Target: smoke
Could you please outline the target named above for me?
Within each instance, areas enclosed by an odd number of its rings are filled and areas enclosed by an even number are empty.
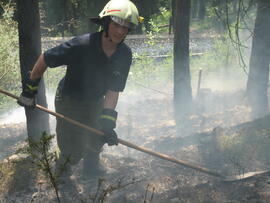
[[[26,118],[24,108],[18,105],[17,107],[10,109],[6,112],[1,115],[0,116],[0,124],[11,124],[24,123],[26,122]],[[47,93],[46,95],[48,106],[48,108],[54,111],[54,95],[51,93]],[[52,118],[51,116],[50,118]]]
[[[213,90],[211,91],[229,92],[233,92],[245,89],[246,86],[247,76],[243,71],[231,70],[224,70],[226,71],[222,71],[215,73],[211,73],[203,72],[202,75],[202,79],[201,88],[207,88]]]
[[[24,112],[24,108],[20,107],[12,109],[5,113],[1,115],[0,116],[0,124],[8,124],[15,123],[13,124],[17,123],[26,122],[26,120]]]

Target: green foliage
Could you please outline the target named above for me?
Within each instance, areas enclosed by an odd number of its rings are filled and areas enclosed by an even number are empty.
[[[154,90],[155,91],[162,91],[162,88],[167,87],[168,87],[168,85],[172,83],[173,74],[172,67],[172,57],[170,57],[163,59],[152,58],[146,54],[140,54],[140,55],[136,57],[130,71],[128,79],[128,87],[127,91],[131,91],[136,90],[140,87]]]
[[[152,15],[150,21],[149,20],[150,27],[150,31],[147,31],[147,34],[154,34],[152,33],[159,34],[168,32],[168,27],[171,15],[171,12],[167,9],[164,7],[162,7],[158,9],[161,12]]]
[[[190,24],[191,30],[202,31],[206,30],[210,30],[213,29],[213,25],[212,22],[207,19],[202,20],[198,21],[199,20],[191,21]]]
[[[0,20],[0,88],[13,93],[18,93],[21,83],[20,84],[19,58],[19,46],[18,39],[17,24],[12,19],[13,13],[13,9],[7,6],[4,6],[5,12]],[[14,102],[9,102],[12,100],[1,94],[0,97],[0,105],[2,109],[6,105],[14,104]]]
[[[215,36],[215,40],[211,48],[199,58],[191,58],[191,70],[194,71],[200,68],[204,70],[215,71],[215,72],[219,71],[225,78],[229,72],[235,72],[239,73],[244,71],[247,75],[247,68],[249,53],[249,48],[251,32],[254,22],[254,14],[256,13],[253,6],[252,1],[246,0],[240,0],[239,2],[233,1],[218,1],[214,0],[207,7],[206,18],[203,20],[198,20],[192,21],[191,30],[195,30],[196,33],[203,33],[208,32],[207,37]]]
[[[51,36],[69,36],[84,33],[91,31],[92,32],[96,30],[97,26],[89,22],[89,17],[94,17],[98,15],[108,1],[109,0],[61,0],[57,1],[53,0],[42,0],[41,2],[42,30],[43,34]],[[153,4],[152,0],[139,1],[141,0],[132,0],[137,5],[140,15],[144,16],[148,19],[153,15],[154,20],[161,25],[168,24],[168,16],[170,12],[167,9],[168,5],[168,1],[162,0],[157,1]],[[166,30],[166,28],[162,28],[161,30]]]
[[[56,162],[58,159],[58,155],[57,151],[52,151],[50,150],[52,142],[54,135],[49,135],[45,132],[43,132],[43,133],[40,140],[36,142],[30,139],[29,140],[29,146],[26,150],[28,154],[32,157],[34,165],[38,168],[38,170],[42,171],[49,183],[51,185],[55,192],[58,202],[60,202],[59,193],[59,185],[61,184],[60,177],[62,173],[66,170],[66,167],[69,162],[68,158],[60,167],[55,168]]]
[[[84,0],[71,0],[61,1],[49,0],[41,1],[41,7],[40,5],[41,11],[42,20],[41,22],[43,35],[50,36],[72,36],[96,30],[98,28],[94,24],[89,22],[89,17],[93,17],[97,16],[100,11],[107,1],[103,0],[96,1]]]
[[[153,56],[153,53],[149,53],[149,51],[137,53],[133,53],[134,62],[131,68],[128,81],[129,81],[129,88],[134,89],[138,88],[138,86],[145,88],[152,89],[158,92],[161,87],[165,87],[172,82],[173,75],[172,70],[172,54],[169,55],[169,57],[162,58],[162,56]],[[171,16],[171,12],[164,7],[160,7],[160,12],[153,15],[149,22],[150,26],[150,30],[146,34],[147,39],[144,43],[147,45],[149,50],[162,50],[163,48],[163,44],[160,39],[160,35],[164,34],[168,28],[164,25],[168,24],[170,16]]]
[[[158,58],[158,56],[152,56],[147,52],[142,52],[133,54],[134,62],[131,69],[129,76],[129,81],[134,84],[135,84],[134,89],[139,85],[144,86],[142,87],[150,88],[157,85],[162,86],[166,85],[170,81],[172,81],[172,56],[165,58]],[[149,22],[150,26],[150,30],[146,34],[147,39],[144,43],[151,49],[162,49],[162,44],[160,44],[160,39],[158,39],[168,28],[163,26],[168,24],[171,13],[169,10],[164,7],[160,7],[159,10],[160,12],[152,15],[152,17]]]
[[[192,19],[191,24],[192,28],[198,30],[203,30],[210,29],[223,35],[224,34],[228,33],[228,29],[231,28],[233,33],[236,29],[250,29],[255,18],[254,18],[256,13],[255,6],[255,1],[251,0],[243,0],[235,1],[231,0],[225,1],[212,0],[207,2],[209,3],[206,5],[206,14],[204,19]]]

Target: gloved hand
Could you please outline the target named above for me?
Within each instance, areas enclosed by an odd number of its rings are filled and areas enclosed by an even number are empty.
[[[99,124],[100,122],[102,132],[105,134],[102,138],[102,141],[106,143],[110,146],[114,145],[118,145],[118,140],[117,133],[113,130],[116,126],[117,113],[115,110],[111,109],[105,108],[102,112],[99,119]]]
[[[103,130],[102,130],[105,135],[101,138],[103,142],[108,144],[108,146],[118,145],[118,138],[117,133],[113,130],[112,130],[108,132],[107,132]]]
[[[39,82],[40,82],[40,78],[36,80],[31,80],[30,77],[30,71],[23,80],[22,83],[22,88],[23,90],[17,102],[20,105],[26,107],[34,107],[35,105],[35,95],[37,94]]]

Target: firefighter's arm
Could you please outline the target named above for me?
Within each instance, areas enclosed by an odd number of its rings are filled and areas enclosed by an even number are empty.
[[[30,79],[32,80],[36,80],[41,78],[43,74],[46,70],[47,69],[47,65],[44,59],[44,55],[42,54],[41,54],[38,59],[34,66],[32,72],[31,70]]]
[[[118,101],[119,93],[120,92],[116,92],[114,91],[108,90],[105,96],[104,103],[104,110],[105,108],[112,109],[114,110],[116,107]]]
[[[107,142],[109,146],[118,144],[118,140],[116,132],[114,130],[115,126],[116,128],[117,113],[115,110],[118,101],[119,93],[119,92],[108,90],[105,96],[104,103],[104,107],[100,116],[99,122],[101,126],[101,128],[105,135],[103,140],[106,144]]]
[[[35,105],[35,95],[37,94],[38,90],[38,88],[41,77],[46,70],[47,68],[47,66],[45,62],[43,54],[41,54],[34,66],[32,71],[26,74],[27,75],[22,78],[22,92],[18,100],[18,104],[25,107],[34,107]]]

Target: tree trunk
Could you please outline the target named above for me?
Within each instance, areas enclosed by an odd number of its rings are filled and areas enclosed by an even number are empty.
[[[199,4],[199,8],[198,15],[199,20],[204,20],[206,11],[206,0],[200,0]]]
[[[252,109],[252,114],[253,118],[261,117],[269,113],[268,100],[267,91],[268,89],[269,75],[270,45],[270,0],[258,0],[257,11],[257,16],[255,21],[254,34],[252,44],[252,48],[249,67],[249,72],[247,86],[247,94],[249,103]]]
[[[200,4],[199,0],[193,0],[192,1],[192,5],[191,3],[192,7],[192,11],[191,12],[192,18],[196,19],[198,17],[198,13],[199,5]],[[203,0],[200,0],[201,1]]]
[[[173,3],[175,3],[174,29],[174,108],[176,124],[181,125],[183,121],[187,119],[190,113],[192,98],[191,80],[189,64],[189,34],[190,14],[190,10],[191,0],[177,0]]]
[[[39,6],[37,0],[17,0],[18,20],[19,40],[20,62],[21,74],[22,78],[31,70],[40,54],[41,54],[41,44],[40,29]],[[27,121],[27,125],[28,137],[36,142],[41,136],[43,131],[49,132],[49,116],[45,113],[36,109],[25,108],[26,117]],[[47,107],[47,104],[45,94],[45,88],[43,79],[42,78],[39,88],[37,98],[37,103],[43,106]]]
[[[169,34],[171,34],[173,29],[174,23],[174,21],[176,9],[175,5],[176,7],[176,0],[171,0],[171,5],[170,3],[171,8],[171,12],[170,25]]]

